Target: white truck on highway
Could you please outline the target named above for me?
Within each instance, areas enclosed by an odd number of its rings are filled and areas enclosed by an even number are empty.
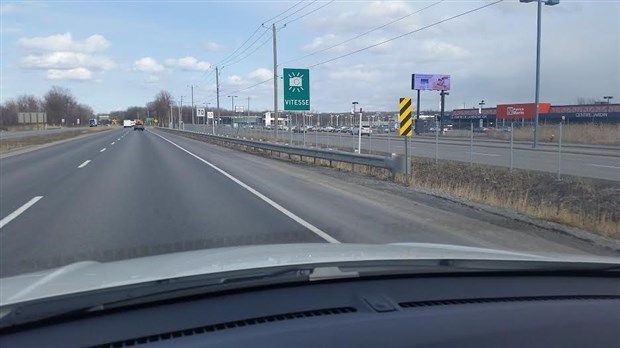
[[[124,120],[123,123],[123,127],[125,128],[129,128],[134,126],[135,124],[136,123],[132,120]]]

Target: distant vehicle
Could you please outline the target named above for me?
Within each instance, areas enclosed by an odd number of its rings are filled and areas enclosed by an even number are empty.
[[[144,129],[144,122],[142,120],[138,119],[134,122],[134,131],[137,130],[143,131]]]
[[[361,131],[361,135],[371,136],[372,131],[370,127],[366,125],[362,125]],[[359,133],[359,127],[355,127],[351,129],[351,135],[358,135]]]
[[[492,133],[496,131],[496,129],[492,127],[476,127],[478,128],[474,128],[474,133]]]
[[[98,125],[97,119],[90,119],[89,122],[89,127],[97,127]]]
[[[133,127],[135,123],[133,122],[135,121],[129,120],[124,120],[123,123],[123,127],[126,128]]]

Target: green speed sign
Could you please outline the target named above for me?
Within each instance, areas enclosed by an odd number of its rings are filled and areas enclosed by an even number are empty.
[[[310,94],[309,69],[288,69],[283,69],[284,89],[284,110],[310,111]]]

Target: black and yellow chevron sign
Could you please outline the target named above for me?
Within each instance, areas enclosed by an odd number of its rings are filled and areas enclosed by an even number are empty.
[[[412,118],[412,103],[411,98],[406,97],[404,98],[400,98],[399,111],[400,111],[399,115],[400,133],[401,136],[406,136],[411,137],[413,133]]]

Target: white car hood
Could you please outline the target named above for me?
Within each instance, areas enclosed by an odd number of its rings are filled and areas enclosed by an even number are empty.
[[[612,258],[530,254],[479,248],[448,245],[416,243],[381,245],[338,244],[289,244],[231,247],[174,253],[105,263],[90,261],[77,262],[60,268],[10,277],[0,279],[0,302],[1,306],[37,299],[159,280],[231,271],[280,266],[335,262],[389,260],[456,259],[532,261],[553,261],[590,262],[619,264],[620,260]]]

